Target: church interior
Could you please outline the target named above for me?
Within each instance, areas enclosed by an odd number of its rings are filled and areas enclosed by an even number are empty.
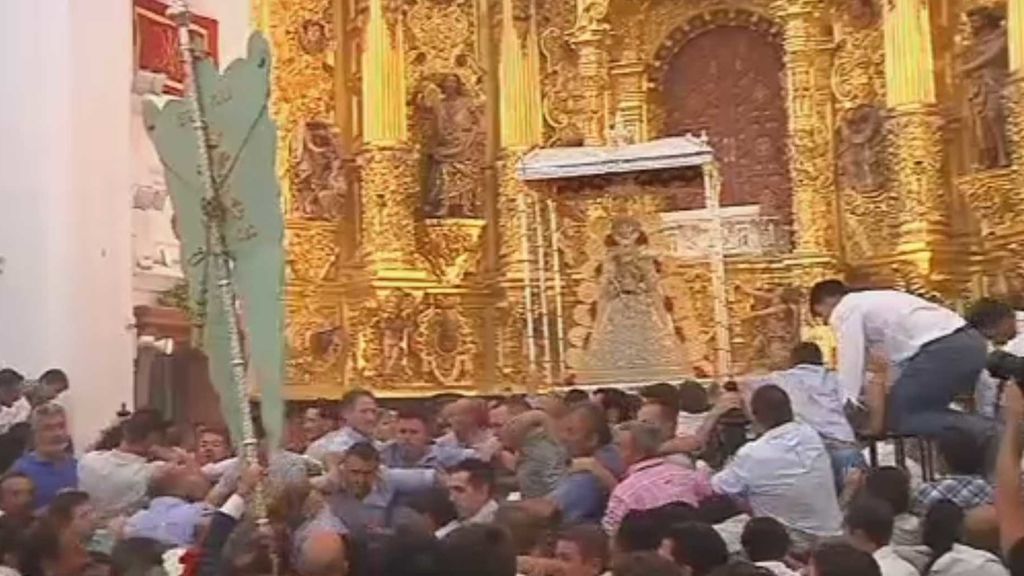
[[[222,67],[246,52],[245,36],[259,30],[269,41],[273,61],[271,113],[278,130],[277,167],[286,229],[286,397],[297,402],[336,397],[357,386],[394,399],[452,393],[475,394],[733,377],[778,368],[797,337],[829,346],[831,334],[806,311],[805,290],[819,279],[841,275],[854,285],[895,287],[956,306],[982,295],[1012,296],[1024,289],[1024,266],[1017,258],[1024,234],[1024,76],[1024,0],[192,0],[193,38]],[[183,297],[182,255],[160,164],[141,117],[142,101],[180,97],[184,78],[173,28],[162,0],[134,0],[131,15],[106,0],[92,14],[77,6],[55,20],[79,29],[52,52],[33,50],[26,62],[75,69],[74,52],[109,26],[117,30],[91,46],[96,55],[114,54],[123,69],[103,75],[89,62],[73,75],[81,91],[47,105],[82,119],[57,172],[36,171],[3,188],[16,205],[66,228],[67,234],[24,245],[32,226],[19,224],[0,230],[0,309],[34,333],[82,322],[135,368],[135,401],[203,411],[205,365],[189,344],[191,321]],[[82,285],[61,287],[71,300],[36,322],[38,283],[65,265],[81,271]],[[83,325],[56,344],[97,379],[118,380],[117,357],[98,361],[83,351],[91,330]],[[86,226],[100,228],[111,259],[74,252]],[[7,158],[5,173],[25,165],[56,133],[42,125],[37,141]],[[119,152],[117,166],[95,166],[86,159],[91,140]],[[86,182],[79,198],[65,201],[47,177]],[[25,1],[26,35],[45,26]],[[86,310],[101,292],[118,301]],[[18,338],[9,334],[0,349],[19,351]],[[60,88],[52,78],[42,82],[44,94]],[[99,402],[121,402],[124,389]],[[30,122],[6,112],[5,123]]]

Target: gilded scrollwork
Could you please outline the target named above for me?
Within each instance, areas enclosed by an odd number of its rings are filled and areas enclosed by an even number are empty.
[[[286,311],[288,319],[286,334],[287,357],[286,372],[288,382],[298,385],[312,385],[330,382],[340,386],[353,358],[354,348],[350,333],[346,327],[337,293],[328,294],[313,287],[291,288],[286,295]]]
[[[336,277],[341,252],[337,242],[337,227],[331,223],[294,221],[287,224],[287,241],[286,274],[289,281],[316,283],[331,281]]]
[[[414,156],[409,149],[401,147],[378,147],[365,150],[360,159],[362,190],[361,200],[362,214],[362,247],[364,258],[380,266],[398,267],[409,266],[416,258],[416,247],[413,223],[416,219],[418,196],[412,192],[415,188],[412,171],[409,167],[415,165]]]
[[[361,303],[358,322],[362,327],[358,339],[358,367],[360,376],[364,381],[380,387],[392,387],[397,383],[415,382],[420,373],[420,359],[414,348],[414,340],[421,299],[411,292],[400,290],[385,291],[370,301]]]
[[[476,336],[472,324],[461,311],[457,297],[438,295],[431,297],[432,301],[420,315],[418,321],[418,328],[415,334],[415,345],[422,359],[424,377],[430,381],[447,387],[464,385],[473,378],[475,359],[477,352]]]
[[[476,219],[433,219],[417,225],[418,246],[420,254],[432,273],[445,286],[457,286],[462,282],[466,274],[474,270],[481,254],[481,241],[484,228],[484,221]]]

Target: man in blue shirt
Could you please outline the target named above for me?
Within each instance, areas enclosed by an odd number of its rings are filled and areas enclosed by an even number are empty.
[[[21,472],[31,479],[36,488],[35,493],[34,508],[39,509],[48,506],[57,494],[64,490],[78,488],[77,461],[68,451],[70,440],[65,409],[57,404],[49,403],[36,407],[30,419],[35,449],[17,460],[12,467],[13,471]]]
[[[547,498],[558,507],[565,522],[570,523],[598,522],[602,519],[611,487],[606,480],[607,474],[619,480],[625,473],[625,465],[618,451],[611,443],[612,435],[601,408],[594,404],[587,403],[576,406],[559,424],[560,438],[574,460],[574,465],[569,475],[562,479],[555,489]],[[608,472],[601,475],[587,469],[596,465]]]
[[[423,413],[412,410],[404,410],[399,412],[396,425],[397,439],[380,450],[381,462],[384,466],[394,469],[417,468],[431,468],[446,469],[466,459],[479,457],[474,449],[448,445],[440,445],[432,441],[431,430],[428,419]]]

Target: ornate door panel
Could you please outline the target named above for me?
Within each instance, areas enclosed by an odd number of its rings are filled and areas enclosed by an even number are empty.
[[[662,85],[666,135],[707,132],[721,164],[723,178],[722,205],[760,204],[762,216],[773,216],[788,224],[791,219],[791,187],[787,158],[787,116],[782,82],[784,70],[781,45],[762,32],[740,26],[722,26],[705,31],[688,41],[669,61]]]

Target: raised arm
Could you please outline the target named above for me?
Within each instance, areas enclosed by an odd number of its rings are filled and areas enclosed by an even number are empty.
[[[1012,546],[1024,538],[1024,503],[1021,496],[1021,424],[1024,419],[1024,401],[1020,390],[1014,381],[1005,386],[1003,398],[1004,429],[997,459],[995,501],[1000,531],[1000,542],[1003,553],[1008,554]]]
[[[848,311],[833,322],[833,327],[836,333],[838,342],[838,375],[843,403],[851,402],[859,405],[859,398],[864,384],[866,359],[866,342],[864,332],[864,321],[863,314],[858,311]]]

